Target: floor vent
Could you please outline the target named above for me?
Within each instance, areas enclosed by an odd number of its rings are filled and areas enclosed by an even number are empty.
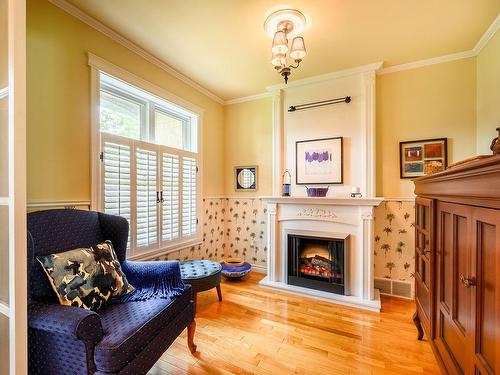
[[[374,288],[379,289],[381,294],[385,294],[390,295],[407,298],[413,298],[412,291],[412,286],[411,282],[394,280],[383,278],[375,278],[374,283]]]

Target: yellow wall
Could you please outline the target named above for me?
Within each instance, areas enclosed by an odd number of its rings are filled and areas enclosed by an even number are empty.
[[[253,196],[272,195],[272,98],[265,98],[258,100],[226,106],[225,115],[225,170],[226,174],[225,183],[225,191],[227,195],[242,196]],[[258,178],[258,191],[250,193],[235,192],[234,188],[234,181],[233,168],[236,166],[244,166],[246,165],[256,165],[259,167]]]
[[[377,76],[377,195],[388,197],[412,197],[414,186],[410,179],[399,179],[399,141],[448,137],[448,160],[449,164],[476,155],[476,66],[475,57],[386,75]],[[237,165],[254,164],[259,165],[260,173],[259,191],[253,195],[265,195],[272,194],[272,100],[270,98],[226,106],[225,123],[226,150],[225,155],[225,178],[226,194],[235,195],[234,188],[233,166]]]
[[[497,136],[496,128],[500,126],[500,31],[498,31],[483,49],[477,57],[477,150],[478,154],[491,154],[490,145],[493,138]]]
[[[90,125],[89,115],[90,99],[90,70],[87,64],[87,51],[91,52],[205,109],[203,138],[204,152],[204,195],[258,196],[272,194],[272,99],[268,98],[223,107],[174,77],[44,0],[28,0],[28,28],[27,32],[28,68],[28,201],[61,200],[90,200]],[[398,145],[400,141],[439,137],[449,137],[449,163],[454,162],[476,154],[476,67],[477,71],[477,93],[479,106],[477,115],[478,151],[486,154],[495,126],[500,126],[499,101],[500,32],[496,34],[477,59],[465,59],[381,76],[377,76],[377,195],[389,197],[412,196],[413,182],[399,179],[399,162]],[[254,193],[239,193],[234,191],[233,167],[237,165],[259,165],[259,190]]]
[[[143,78],[204,109],[203,139],[204,155],[204,195],[220,195],[224,192],[223,148],[223,137],[224,107],[220,105],[114,41],[44,0],[29,0],[27,8],[27,95],[28,201],[67,200],[90,200],[90,70],[87,64],[87,51],[91,52]]]
[[[399,180],[399,142],[431,138],[448,138],[448,162],[452,163],[475,155],[475,104],[476,81],[475,76],[475,58],[469,58],[385,75],[377,76],[377,195],[388,197],[407,197],[413,195],[414,185],[410,180]]]

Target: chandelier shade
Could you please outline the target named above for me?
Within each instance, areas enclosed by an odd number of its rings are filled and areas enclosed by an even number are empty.
[[[272,50],[273,54],[286,54],[288,51],[288,41],[285,32],[280,30],[275,33],[273,39]]]
[[[273,66],[278,67],[282,66],[286,64],[286,54],[277,54],[273,53],[272,56],[271,62]]]
[[[304,41],[303,37],[299,36],[298,36],[293,39],[291,47],[290,57],[295,60],[299,60],[303,59],[306,55],[306,50]]]

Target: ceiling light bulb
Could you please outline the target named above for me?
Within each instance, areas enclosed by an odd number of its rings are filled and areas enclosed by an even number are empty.
[[[286,54],[288,51],[288,42],[286,37],[286,33],[283,31],[277,31],[274,35],[272,47],[272,52],[275,54]]]
[[[278,67],[285,65],[286,54],[274,54],[273,52],[271,62],[273,66]]]
[[[299,60],[303,59],[306,55],[306,52],[305,45],[303,37],[298,36],[293,39],[291,48],[290,57],[295,60]]]

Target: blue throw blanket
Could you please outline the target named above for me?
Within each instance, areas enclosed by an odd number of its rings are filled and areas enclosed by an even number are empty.
[[[122,265],[122,269],[131,285],[137,290],[126,295],[119,297],[117,302],[121,302],[142,301],[153,298],[173,298],[179,296],[183,293],[185,286],[182,280],[178,261],[125,261]]]

